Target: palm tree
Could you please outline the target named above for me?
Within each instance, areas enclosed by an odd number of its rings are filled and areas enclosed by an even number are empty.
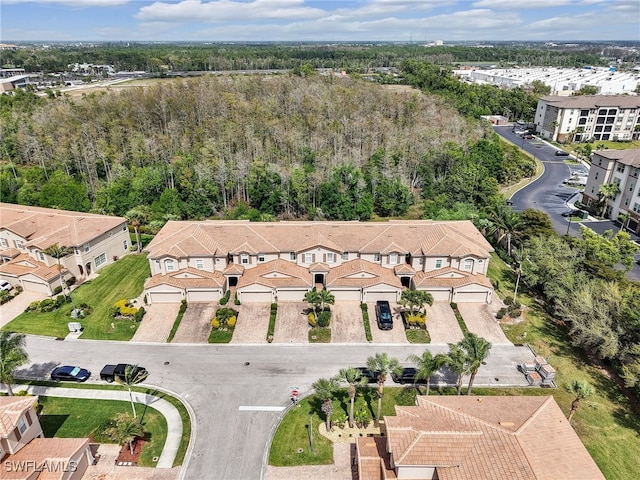
[[[609,199],[613,199],[620,193],[620,189],[618,183],[609,183],[600,185],[599,190],[598,196],[603,204],[603,207],[601,216],[604,217]]]
[[[14,371],[19,367],[29,362],[29,357],[24,348],[26,343],[24,334],[2,331],[0,334],[0,380],[6,386],[9,396],[13,396],[13,391],[11,385],[14,380]]]
[[[348,394],[350,399],[349,422],[349,427],[353,429],[354,421],[354,407],[356,392],[356,387],[367,384],[367,379],[362,377],[361,371],[353,367],[349,367],[345,369],[341,369],[338,375],[338,379],[347,383],[348,385]]]
[[[113,425],[105,429],[105,434],[120,445],[128,444],[132,455],[134,452],[133,443],[137,437],[141,437],[144,433],[144,427],[138,420],[125,413],[120,413],[115,417],[115,421]]]
[[[322,411],[325,415],[325,419],[327,432],[331,430],[331,417],[333,410],[333,405],[332,401],[335,393],[339,388],[339,381],[333,377],[328,379],[322,378],[313,383],[312,386],[315,391],[316,397],[322,402],[321,407]]]
[[[466,352],[461,348],[459,344],[449,344],[449,351],[446,356],[445,363],[457,376],[457,395],[461,395],[462,381],[463,376],[468,373],[468,361]]]
[[[326,305],[333,305],[335,301],[335,296],[325,289],[324,289],[319,292],[318,293],[318,299],[320,303],[320,311],[324,311]]]
[[[511,256],[512,239],[520,235],[520,230],[523,224],[522,218],[520,214],[513,211],[508,205],[500,205],[490,212],[489,218],[491,226],[488,232],[489,235],[495,235],[498,244],[501,244],[506,238],[507,246],[507,254]]]
[[[57,269],[58,267],[60,285],[64,294],[66,285],[63,281],[62,274],[62,268],[60,259],[69,255],[73,252],[69,247],[57,245],[59,243],[55,243],[43,250],[43,253],[57,260]]]
[[[142,382],[148,375],[147,371],[141,368],[134,364],[135,365],[127,365],[125,368],[123,377],[116,375],[115,380],[119,383],[126,386],[128,390],[130,398],[133,414],[134,419],[138,417],[135,409],[135,405],[132,396],[132,392],[131,387],[136,384]]]
[[[567,390],[571,393],[576,394],[576,398],[573,401],[571,405],[571,410],[568,419],[569,422],[571,422],[573,416],[578,409],[580,404],[580,400],[587,397],[592,395],[594,391],[593,387],[587,383],[582,381],[575,380],[567,386]]]
[[[305,293],[304,300],[310,304],[315,316],[316,323],[318,319],[318,308],[322,302],[319,292],[318,292],[315,287],[313,289]]]
[[[387,378],[390,374],[395,373],[399,374],[403,371],[398,359],[389,357],[387,353],[378,353],[374,356],[367,359],[367,368],[372,371],[377,373],[378,377],[378,402],[375,423],[379,423],[381,412],[381,406],[384,393],[384,385]]]
[[[406,308],[412,313],[416,310],[420,313],[425,308],[425,304],[432,305],[433,303],[433,298],[431,294],[425,291],[420,290],[416,290],[404,289],[401,295],[400,304]]]
[[[414,354],[409,355],[407,359],[416,365],[416,370],[415,381],[426,379],[426,395],[429,396],[431,376],[438,370],[438,368],[444,364],[446,360],[446,356],[442,354],[437,354],[434,356],[429,350],[425,350],[421,356]]]
[[[151,215],[151,211],[149,207],[145,205],[140,205],[142,206],[135,207],[129,210],[125,213],[125,217],[128,221],[134,228],[135,233],[136,237],[137,247],[137,253],[140,253],[141,249],[141,240],[139,231],[139,227],[144,223],[148,222]]]
[[[492,344],[485,339],[473,333],[467,332],[462,340],[457,344],[466,352],[467,358],[467,369],[470,374],[470,377],[467,391],[467,395],[471,394],[473,383],[478,370],[484,361],[489,355]]]

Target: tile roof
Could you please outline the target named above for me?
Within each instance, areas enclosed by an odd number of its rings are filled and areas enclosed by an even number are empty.
[[[11,247],[0,251],[0,257],[10,258],[14,258],[20,254],[21,250]]]
[[[47,248],[55,243],[69,247],[79,247],[108,231],[126,222],[126,218],[81,212],[76,212],[29,206],[0,203],[0,227],[8,230],[27,240],[26,246],[34,246],[41,249]]]
[[[243,276],[239,279],[237,289],[253,284],[260,284],[267,287],[276,288],[296,287],[307,288],[312,286],[312,277],[309,270],[292,262],[281,259],[278,259],[260,264],[253,268],[246,270]]]
[[[355,259],[344,263],[330,270],[326,277],[325,283],[327,288],[338,287],[347,287],[364,288],[380,284],[385,284],[401,288],[401,284],[400,280],[393,272],[393,270],[383,267],[377,264],[360,259]]]
[[[466,272],[450,267],[443,268],[427,272],[418,271],[413,279],[414,283],[417,288],[441,287],[458,288],[469,285],[481,285],[488,288],[492,288],[491,282],[487,277]]]
[[[541,100],[560,108],[584,108],[611,107],[634,108],[640,108],[640,97],[636,96],[622,95],[581,95],[577,96],[546,96],[541,98]]]
[[[396,416],[385,416],[388,443],[396,467],[409,466],[435,467],[439,480],[499,479],[522,480],[561,479],[566,480],[603,480],[604,478],[552,396],[464,396],[417,397],[417,406],[396,406]]]
[[[31,256],[26,253],[22,253],[8,262],[0,265],[0,273],[5,273],[10,275],[19,276],[30,274],[48,282],[58,277],[60,273],[57,264],[49,266],[39,261],[34,260]],[[62,272],[67,272],[67,269],[62,265]]]
[[[188,267],[169,274],[156,274],[146,280],[144,287],[149,288],[160,285],[170,285],[182,289],[205,288],[222,288],[225,282],[225,278],[221,272],[217,271],[212,272]]]
[[[249,253],[299,252],[320,246],[339,252],[379,253],[383,251],[396,251],[400,254],[412,253],[422,255],[458,256],[469,255],[485,258],[494,250],[470,221],[435,221],[431,220],[372,222],[274,222],[208,221],[169,221],[146,248],[151,259],[169,255],[177,258],[202,254],[226,255],[230,253],[240,253],[243,249]],[[191,237],[198,238],[196,243]]]
[[[597,150],[593,152],[595,154],[607,159],[611,160],[615,160],[623,164],[632,166],[636,167],[640,167],[640,149],[629,149],[625,150]]]
[[[22,471],[3,472],[2,478],[8,480],[28,480],[60,480],[69,474],[63,470],[70,470],[70,460],[77,459],[80,451],[87,448],[89,442],[88,438],[35,438],[18,452],[6,458],[3,462],[10,462],[9,466],[18,462],[34,462],[32,469],[37,467],[42,471],[37,477],[33,477],[33,469]]]
[[[386,449],[386,441],[385,437],[375,436],[373,437],[364,437],[356,439],[356,446],[358,454],[358,459],[360,475],[360,480],[378,480],[393,479],[397,478],[395,471],[390,465],[390,456]]]
[[[37,402],[38,398],[37,396],[0,396],[0,438],[6,438],[15,428],[19,420],[24,414],[28,410]]]

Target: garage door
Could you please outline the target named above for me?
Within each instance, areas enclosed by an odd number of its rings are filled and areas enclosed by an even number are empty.
[[[52,294],[47,284],[40,283],[24,280],[23,279],[22,283],[24,290],[37,292],[42,293],[49,295]]]
[[[487,298],[487,292],[457,292],[454,297],[456,302],[462,303],[466,303],[470,302],[479,303],[486,302]]]
[[[181,292],[150,292],[149,294],[150,304],[163,303],[180,303],[183,298]]]
[[[220,291],[210,290],[191,290],[187,292],[187,300],[189,303],[206,302],[215,302],[219,300],[221,296]]]
[[[450,302],[450,290],[430,290],[429,292],[433,297],[434,301],[441,301]]]
[[[268,292],[238,292],[238,295],[241,302],[246,303],[273,303],[273,296],[271,291]]]
[[[398,301],[398,294],[394,291],[379,292],[373,291],[366,291],[365,294],[365,302],[386,301],[394,303]]]
[[[304,302],[304,297],[307,290],[279,290],[277,293],[277,302]]]
[[[330,290],[330,293],[334,295],[335,301],[352,301],[361,302],[361,293],[360,288],[356,290]]]

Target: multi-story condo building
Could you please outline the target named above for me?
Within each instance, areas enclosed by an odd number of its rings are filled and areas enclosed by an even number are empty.
[[[621,215],[628,215],[627,228],[640,235],[640,148],[631,150],[599,150],[592,153],[592,164],[583,194],[583,203],[590,205],[600,200],[599,191],[601,185],[605,184],[614,183],[618,185],[620,192],[615,198],[608,199],[606,208],[604,209],[605,217],[614,219]]]
[[[356,222],[286,222],[256,223],[245,221],[169,221],[147,247],[152,277],[144,285],[149,303],[196,302],[209,302],[218,300],[226,290],[234,287],[241,302],[269,303],[287,301],[303,301],[305,293],[315,287],[329,289],[337,300],[368,302],[380,300],[398,301],[403,287],[428,291],[437,300],[461,302],[490,302],[493,289],[486,275],[492,247],[470,221],[435,221]]]
[[[537,132],[542,136],[558,142],[584,141],[592,139],[596,140],[630,140],[640,138],[640,96],[612,95],[586,95],[569,97],[563,96],[549,96],[541,98],[538,102],[535,118]]]

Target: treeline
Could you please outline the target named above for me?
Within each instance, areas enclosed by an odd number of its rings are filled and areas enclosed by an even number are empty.
[[[533,171],[533,163],[512,147],[505,149],[487,125],[463,118],[437,98],[412,91],[389,88],[357,80],[299,76],[204,78],[168,82],[151,87],[74,98],[63,96],[44,100],[24,92],[2,105],[3,165],[0,178],[4,201],[121,215],[140,205],[150,206],[155,221],[171,218],[204,218],[223,215],[265,218],[369,219],[372,215],[403,216],[419,192],[430,201],[425,216],[444,217],[461,213],[448,211],[456,204],[459,210],[478,209],[501,200],[497,184],[513,182]]]
[[[116,43],[93,46],[74,46],[41,48],[37,47],[3,51],[3,67],[23,68],[27,71],[48,73],[66,71],[71,63],[113,64],[117,70],[143,70],[151,72],[160,72],[166,69],[174,71],[208,71],[258,69],[292,69],[306,63],[316,68],[336,68],[354,72],[364,72],[373,67],[399,67],[407,59],[446,65],[463,62],[492,62],[498,64],[516,64],[530,66],[556,66],[575,67],[606,64],[597,51],[589,47],[568,49],[514,46],[497,46],[493,48],[479,48],[468,46],[442,46],[426,47],[417,44],[401,45],[382,44],[328,45],[307,44],[293,45],[271,44],[249,45],[201,44],[190,45],[186,44],[120,44]]]

